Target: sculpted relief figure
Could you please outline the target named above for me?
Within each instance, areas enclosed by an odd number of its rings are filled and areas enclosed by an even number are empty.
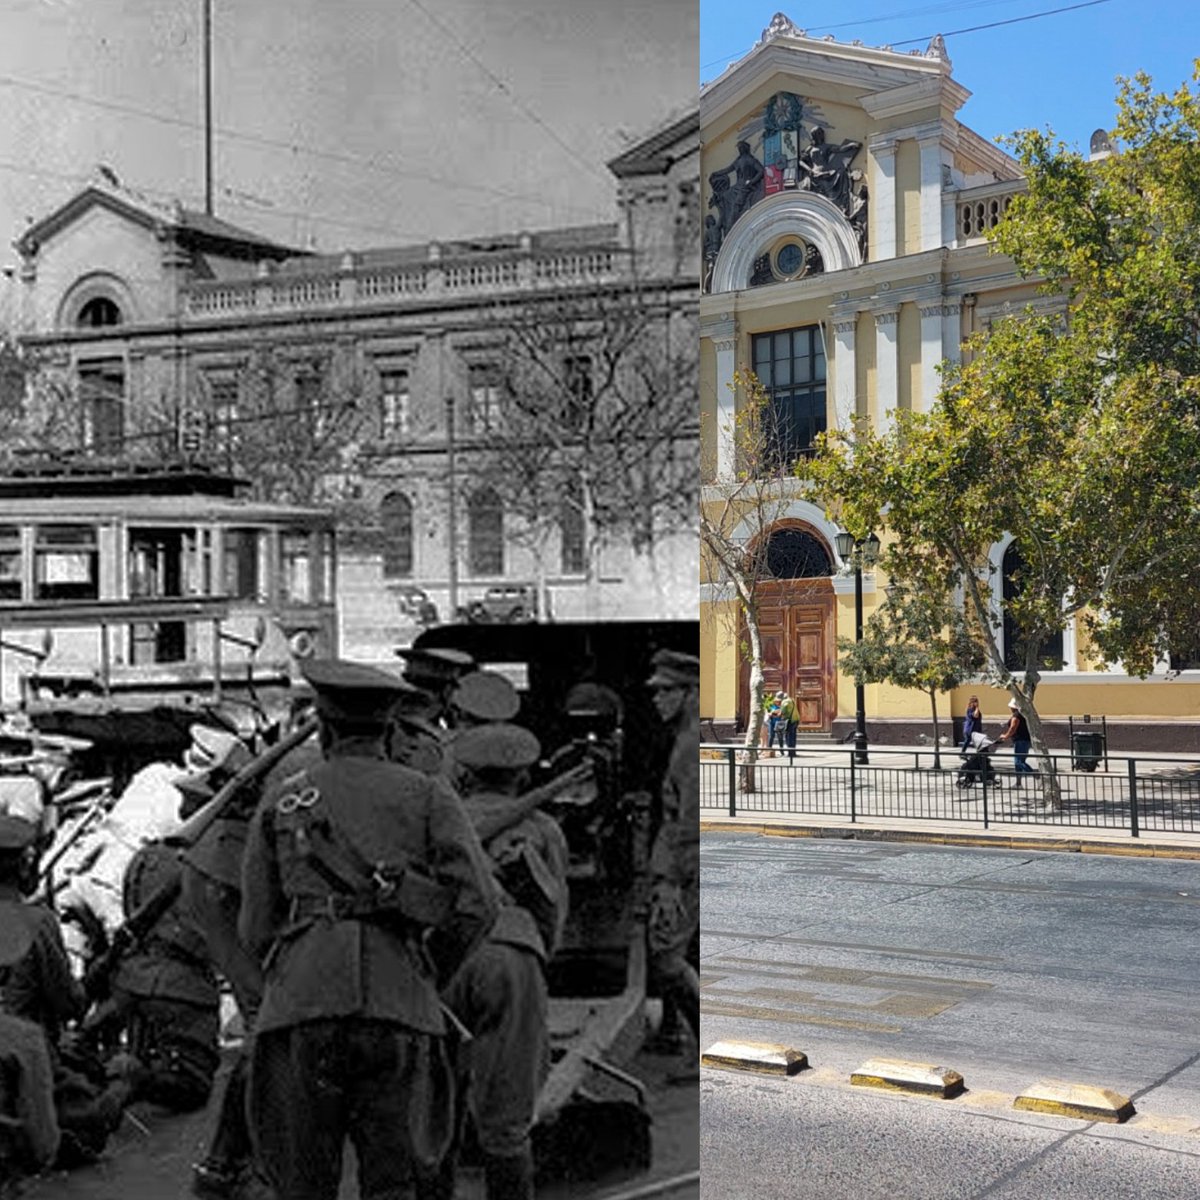
[[[834,145],[826,142],[824,129],[817,127],[812,130],[812,143],[799,157],[801,185],[827,198],[849,217],[851,210],[851,178],[850,165],[862,146],[861,142],[848,139]]]
[[[709,204],[717,209],[721,236],[725,237],[739,217],[761,197],[765,172],[763,165],[752,153],[748,142],[741,141],[737,143],[738,156],[728,167],[713,172],[708,176],[712,192]]]

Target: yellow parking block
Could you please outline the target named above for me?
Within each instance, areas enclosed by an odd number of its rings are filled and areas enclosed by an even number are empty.
[[[1040,1112],[1092,1121],[1123,1123],[1136,1113],[1131,1100],[1112,1089],[1052,1080],[1044,1080],[1033,1084],[1016,1098],[1013,1107],[1020,1110]]]
[[[802,1052],[778,1043],[766,1043],[732,1040],[723,1040],[714,1044],[701,1057],[701,1066],[748,1071],[761,1074],[788,1076],[794,1075],[808,1066],[807,1056]]]

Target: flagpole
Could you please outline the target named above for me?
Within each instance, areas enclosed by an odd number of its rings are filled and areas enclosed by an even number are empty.
[[[204,139],[205,213],[211,217],[214,211],[213,198],[213,138],[212,115],[212,0],[203,0],[203,86],[204,108]]]

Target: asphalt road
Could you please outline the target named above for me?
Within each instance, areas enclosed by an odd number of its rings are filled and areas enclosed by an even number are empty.
[[[784,1043],[807,1053],[812,1069],[785,1081],[707,1069],[701,1075],[701,1194],[705,1197],[939,1197],[1188,1198],[1200,1195],[1200,957],[1200,862],[880,843],[814,841],[729,834],[702,836],[702,1047],[725,1037]],[[1042,1078],[1109,1087],[1133,1099],[1139,1114],[1120,1127],[1012,1110],[1014,1097]],[[937,1064],[962,1073],[968,1092],[954,1101],[901,1097],[848,1085],[851,1072],[876,1055]]]

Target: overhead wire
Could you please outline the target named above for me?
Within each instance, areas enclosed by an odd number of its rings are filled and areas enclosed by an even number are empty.
[[[987,30],[1111,2],[1111,0],[1086,0],[1080,3],[956,30],[940,31],[940,36],[947,37]],[[928,11],[953,11],[965,7],[978,7],[975,3],[934,6],[928,10],[913,10],[900,13],[825,26],[815,26],[812,31],[847,28],[894,19],[903,19],[915,15],[923,15]],[[729,63],[749,53],[753,47],[731,54],[701,65],[701,70]],[[893,47],[927,42],[936,34],[931,34],[916,38],[892,41],[887,44]]]
[[[368,169],[383,175],[457,187],[461,180],[433,172],[404,168],[382,163],[375,159],[316,147],[230,128],[218,127],[214,132],[221,138],[327,161]],[[203,131],[203,123],[117,101],[113,101],[6,74],[0,74],[0,85],[124,115],[135,116],[172,127],[197,132]],[[487,193],[508,200],[530,201],[548,208],[598,215],[597,210],[550,200],[538,193],[518,191],[477,181],[471,185],[474,191]],[[483,207],[482,203],[472,201],[467,197],[458,197],[455,202],[470,207]]]

